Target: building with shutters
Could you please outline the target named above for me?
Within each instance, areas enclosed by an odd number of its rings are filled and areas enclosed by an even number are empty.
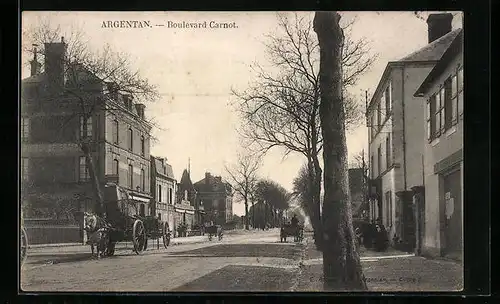
[[[380,81],[367,107],[366,117],[369,130],[370,199],[370,212],[372,219],[381,221],[389,232],[389,237],[392,241],[405,246],[408,251],[416,247],[416,224],[413,208],[413,196],[415,187],[424,186],[424,159],[426,139],[425,132],[425,103],[422,97],[414,96],[414,94],[458,35],[461,30],[452,30],[453,14],[430,14],[427,20],[428,26],[428,44],[422,48],[397,61],[392,61],[387,64]]]
[[[117,86],[112,83],[97,81],[84,70],[77,66],[68,67],[65,61],[66,44],[62,38],[59,43],[46,43],[43,50],[44,56],[43,73],[36,54],[31,62],[31,76],[21,81],[21,110],[20,125],[21,149],[22,205],[25,218],[71,218],[76,211],[90,210],[95,200],[90,178],[89,167],[80,145],[82,138],[89,142],[92,157],[96,170],[96,175],[103,188],[106,182],[114,182],[129,191],[129,195],[136,203],[137,214],[150,214],[150,137],[151,125],[147,122],[144,113],[146,105],[135,103],[131,96],[118,91]],[[107,106],[95,108],[85,122],[78,101],[68,91],[74,83],[68,81],[65,73],[73,69],[84,74],[79,84],[89,88],[89,93],[96,101]],[[77,241],[73,240],[59,240],[55,242]]]
[[[170,229],[172,229],[174,222],[174,208],[176,196],[176,188],[177,182],[174,175],[172,167],[168,162],[166,158],[162,158],[151,156],[151,193],[153,197],[151,206],[152,210],[152,214],[156,215],[160,220],[165,221],[169,224]]]
[[[415,96],[423,97],[425,105],[425,115],[424,122],[426,138],[424,148],[424,180],[423,187],[417,188],[419,195],[414,198],[416,208],[420,212],[416,215],[421,219],[419,252],[433,256],[445,256],[461,260],[463,259],[463,155],[463,132],[464,128],[463,117],[464,82],[463,73],[463,31],[460,30],[441,58],[415,92]]]
[[[212,221],[216,224],[223,225],[232,220],[233,216],[233,211],[232,207],[233,201],[233,193],[232,186],[227,182],[223,181],[220,176],[213,176],[210,172],[205,172],[205,178],[195,183],[194,186],[197,192],[196,206],[203,206],[205,214],[205,221]]]

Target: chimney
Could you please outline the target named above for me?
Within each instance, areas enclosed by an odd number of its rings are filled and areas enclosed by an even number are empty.
[[[37,44],[33,44],[33,53],[34,55],[32,61],[30,62],[31,68],[31,76],[33,76],[39,74],[40,70],[40,64],[37,59],[37,51],[38,53],[37,46],[38,46]]]
[[[428,44],[436,40],[450,32],[451,32],[452,28],[452,24],[453,16],[451,13],[442,13],[438,14],[430,14],[427,19],[428,29]]]
[[[107,85],[107,89],[109,96],[109,98],[115,101],[118,101],[118,86],[116,83],[112,82],[107,82],[106,85]]]
[[[64,85],[65,62],[66,52],[66,44],[62,38],[60,43],[44,43],[45,51],[45,72],[49,81],[49,86],[56,90],[61,89]]]
[[[137,113],[140,118],[144,119],[144,115],[145,105],[143,104],[137,103],[139,104],[135,104],[135,106]],[[129,102],[131,103],[131,99]]]
[[[209,172],[206,172],[205,175],[205,183],[208,184],[210,183],[210,179],[211,175]]]

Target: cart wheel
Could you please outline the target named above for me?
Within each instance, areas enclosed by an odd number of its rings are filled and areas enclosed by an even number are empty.
[[[111,239],[108,243],[107,250],[107,256],[113,256],[115,252],[115,247],[116,243],[111,241]]]
[[[143,223],[142,221],[137,219],[134,223],[133,225],[132,236],[132,240],[134,248],[134,252],[136,252],[136,254],[139,254],[144,250],[145,246],[145,241],[147,240]]]
[[[20,233],[20,261],[21,265],[23,265],[27,257],[28,247],[28,240],[26,231],[24,227],[22,227]]]
[[[170,242],[170,234],[168,222],[164,222],[163,225],[162,234],[164,247],[167,248],[169,246]]]

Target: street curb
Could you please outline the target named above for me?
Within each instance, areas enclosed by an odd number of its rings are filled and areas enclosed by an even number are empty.
[[[83,246],[86,244],[80,243],[60,243],[56,244],[38,244],[28,245],[28,249],[33,248],[43,248],[60,247],[66,247],[79,246]]]

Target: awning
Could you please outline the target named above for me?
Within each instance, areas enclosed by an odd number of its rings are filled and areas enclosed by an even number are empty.
[[[179,209],[175,208],[175,211],[179,213],[185,213],[186,211],[187,210]]]
[[[143,197],[132,194],[130,194],[130,198],[133,200],[139,201],[142,202],[149,203],[151,199]]]
[[[194,214],[194,211],[188,210],[184,211],[187,213],[185,214]]]

